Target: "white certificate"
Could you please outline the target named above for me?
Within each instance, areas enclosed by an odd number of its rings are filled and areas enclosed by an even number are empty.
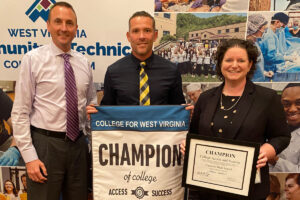
[[[187,141],[186,156],[185,161],[183,183],[187,186],[198,187],[201,189],[207,189],[211,191],[215,191],[232,195],[242,196],[246,197],[249,196],[249,192],[254,182],[256,170],[255,168],[258,155],[259,144],[248,143],[230,140],[226,140],[218,138],[209,138],[192,134],[188,134]]]

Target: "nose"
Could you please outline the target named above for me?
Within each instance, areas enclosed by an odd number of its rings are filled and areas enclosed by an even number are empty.
[[[61,25],[61,29],[62,31],[66,31],[67,30],[67,26],[65,22],[64,21]]]
[[[294,104],[290,104],[292,105],[289,107],[289,112],[297,112],[298,110],[297,106],[293,103]]]
[[[238,63],[237,60],[234,60],[232,64],[232,67],[238,67]]]
[[[140,40],[141,39],[145,38],[145,35],[144,31],[140,31],[139,36]]]

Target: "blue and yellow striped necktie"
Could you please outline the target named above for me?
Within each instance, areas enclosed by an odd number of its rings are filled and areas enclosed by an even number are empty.
[[[140,101],[140,105],[144,105],[146,106],[150,105],[150,92],[148,80],[148,77],[145,71],[144,67],[146,66],[146,62],[141,62],[140,65],[141,69],[140,70]]]

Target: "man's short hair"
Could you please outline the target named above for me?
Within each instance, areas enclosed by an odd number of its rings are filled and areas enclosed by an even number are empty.
[[[300,83],[288,83],[284,88],[282,91],[282,92],[288,88],[295,87],[300,87]]]
[[[155,22],[154,17],[147,12],[145,11],[138,11],[136,12],[130,17],[128,22],[129,24],[129,30],[130,28],[130,22],[133,18],[138,17],[147,17],[151,18],[153,24],[153,28],[155,31]]]
[[[76,23],[77,21],[77,17],[76,13],[71,4],[70,4],[66,2],[60,1],[62,2],[58,2],[54,4],[53,5],[50,9],[48,17],[48,20],[47,21],[51,20],[50,19],[52,10],[57,6],[66,7],[71,9],[75,15],[76,19]]]

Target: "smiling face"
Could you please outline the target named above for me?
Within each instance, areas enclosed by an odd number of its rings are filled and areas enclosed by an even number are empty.
[[[47,28],[51,35],[53,41],[56,46],[65,52],[69,51],[71,48],[71,44],[76,34],[77,29],[77,25],[76,16],[72,9],[67,7],[61,6],[55,6],[51,11],[50,17],[47,22]]]
[[[299,192],[300,188],[298,184],[296,182],[294,178],[289,178],[288,180],[287,178],[285,185],[285,189],[286,199],[289,200],[294,200],[296,199],[292,197],[296,196],[293,194]]]
[[[153,23],[152,19],[149,17],[142,16],[138,16],[133,18],[130,20],[130,28],[128,33],[127,31],[127,38],[131,45],[132,49],[132,54],[140,60],[143,61],[150,57],[152,53],[153,42],[156,40],[157,36],[157,32],[154,30]]]
[[[225,52],[221,65],[221,70],[222,74],[224,77],[225,81],[230,82],[241,82],[246,81],[246,77],[248,72],[250,71],[252,64],[253,63],[249,61],[248,55],[246,50],[240,47],[231,47]]]
[[[282,94],[281,101],[285,111],[287,120],[288,120],[288,124],[294,127],[299,127],[300,125],[300,86],[296,86],[294,87],[289,87],[284,90]]]
[[[9,181],[5,182],[5,186],[4,184],[5,189],[7,192],[8,193],[12,193],[14,188],[13,184]]]

